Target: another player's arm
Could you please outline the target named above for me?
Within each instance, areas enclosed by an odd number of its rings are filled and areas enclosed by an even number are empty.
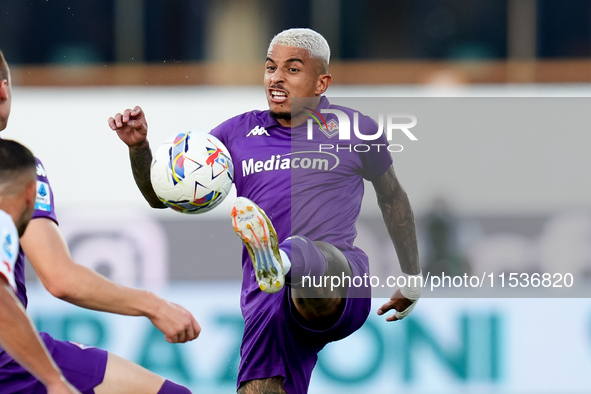
[[[120,139],[128,145],[132,171],[136,184],[144,197],[151,207],[156,208],[168,208],[159,199],[153,190],[150,179],[150,169],[152,158],[152,154],[147,137],[147,122],[141,107],[137,106],[132,110],[128,109],[108,119],[108,123],[112,130],[116,131]]]
[[[47,387],[50,394],[65,393],[80,393],[69,385],[47,351],[45,346],[25,312],[20,302],[15,296],[5,277],[0,274],[0,343],[6,352]]]
[[[84,308],[125,315],[148,317],[157,328],[164,333],[168,342],[186,342],[194,339],[200,334],[200,327],[191,313],[181,306],[167,301],[148,291],[130,288],[114,283],[86,267],[76,264],[72,259],[67,246],[55,222],[46,218],[36,218],[31,221],[20,241],[25,253],[46,289],[54,296]]]
[[[402,271],[410,275],[416,275],[421,272],[418,255],[418,249],[414,217],[407,195],[396,177],[393,167],[392,166],[378,179],[372,182],[377,195],[378,203],[382,213],[388,232],[396,250]],[[403,296],[399,288],[390,301],[382,306],[378,311],[379,316],[393,309],[399,312],[405,311],[413,302]],[[393,321],[401,318],[393,315],[386,320]]]

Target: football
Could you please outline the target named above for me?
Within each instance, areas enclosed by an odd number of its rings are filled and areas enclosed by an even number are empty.
[[[232,160],[228,150],[219,139],[205,132],[191,131],[175,135],[160,146],[153,157],[150,175],[152,186],[156,194],[163,203],[174,210],[182,213],[193,214],[203,213],[211,210],[220,204],[228,194],[232,186],[234,173]]]

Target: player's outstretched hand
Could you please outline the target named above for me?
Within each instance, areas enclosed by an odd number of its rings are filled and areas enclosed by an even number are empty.
[[[162,306],[156,316],[150,318],[151,321],[165,336],[166,341],[173,343],[184,343],[196,339],[202,330],[199,324],[190,312],[178,304],[164,300]]]
[[[47,388],[47,393],[50,394],[81,394],[77,389],[64,379],[62,377],[63,381],[59,382],[54,385],[49,385],[45,388]]]
[[[116,132],[120,139],[130,147],[141,146],[147,142],[147,122],[143,111],[138,105],[132,109],[127,109],[122,113],[117,113],[114,117],[110,117],[108,120],[109,127]]]
[[[381,316],[382,315],[393,309],[397,311],[396,313],[387,317],[385,321],[393,321],[400,320],[408,315],[412,310],[416,304],[418,300],[413,301],[408,299],[403,296],[399,288],[394,294],[389,301],[384,304],[378,309],[377,314]]]

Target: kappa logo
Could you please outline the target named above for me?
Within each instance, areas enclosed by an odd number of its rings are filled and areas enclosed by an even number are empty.
[[[247,137],[251,136],[260,136],[264,135],[269,136],[269,135],[267,131],[264,127],[258,126],[257,126],[251,130],[247,135]]]
[[[39,176],[46,177],[46,172],[44,168],[41,164],[38,164],[36,168],[36,174]]]

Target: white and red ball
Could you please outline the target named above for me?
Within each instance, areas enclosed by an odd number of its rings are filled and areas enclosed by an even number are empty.
[[[233,182],[233,164],[228,150],[219,139],[205,132],[190,131],[177,134],[160,146],[154,155],[151,167],[151,183],[156,194],[165,205],[179,212],[193,214],[207,212],[219,205],[229,193]]]

